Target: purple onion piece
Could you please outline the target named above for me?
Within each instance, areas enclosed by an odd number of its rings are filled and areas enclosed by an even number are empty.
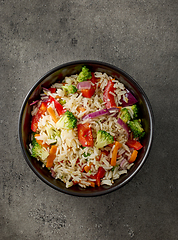
[[[46,91],[50,91],[50,90],[44,87],[41,88]]]
[[[121,100],[122,104],[122,107],[124,107],[132,105],[138,102],[138,101],[128,89],[126,89],[126,92],[125,97],[128,98],[128,102],[125,102],[123,98],[123,96]]]
[[[30,106],[34,105],[40,101],[38,100],[33,101],[31,104],[30,102]]]
[[[120,168],[122,169],[126,169],[126,165],[127,167],[128,161],[125,159],[124,158],[120,164]]]
[[[81,82],[77,84],[77,89],[81,90],[84,89],[90,89],[91,87],[91,82],[89,81],[83,81],[85,82]]]
[[[84,116],[83,119],[84,120],[90,118],[90,119],[102,116],[102,115],[106,115],[111,113],[107,110],[109,109],[103,109],[98,111],[97,111]]]
[[[124,127],[124,129],[129,137],[129,128],[126,123],[124,123],[119,117],[118,122],[123,129]]]

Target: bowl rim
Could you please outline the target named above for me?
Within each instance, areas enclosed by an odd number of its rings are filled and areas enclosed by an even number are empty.
[[[141,168],[145,162],[150,152],[153,141],[154,123],[154,116],[150,101],[149,100],[146,94],[142,88],[136,81],[136,80],[123,70],[109,63],[95,60],[75,60],[77,61],[73,61],[67,62],[53,68],[47,72],[37,80],[35,84],[31,87],[23,101],[21,107],[19,115],[18,124],[18,135],[19,141],[23,155],[27,163],[32,170],[41,180],[54,189],[66,194],[81,197],[94,197],[104,195],[114,191],[120,188],[130,181],[133,177]],[[70,188],[61,189],[61,188],[56,186],[51,183],[46,179],[35,169],[27,155],[25,149],[23,142],[22,135],[22,130],[21,126],[23,114],[25,108],[29,98],[37,86],[46,78],[52,74],[60,69],[73,65],[78,65],[76,64],[81,64],[85,65],[90,64],[96,65],[95,64],[101,65],[103,67],[107,67],[119,72],[124,76],[130,81],[133,82],[136,87],[141,94],[144,99],[148,112],[150,124],[150,134],[147,148],[143,157],[140,163],[137,168],[133,171],[131,175],[127,177],[127,178],[117,185],[109,188],[108,189],[104,189],[101,191],[89,193],[70,191]]]

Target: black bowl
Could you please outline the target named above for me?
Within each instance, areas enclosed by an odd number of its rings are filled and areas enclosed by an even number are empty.
[[[19,118],[19,135],[20,143],[22,150],[24,156],[28,164],[40,179],[53,188],[64,193],[77,196],[97,196],[105,194],[113,191],[119,188],[128,182],[139,170],[145,161],[147,157],[150,150],[153,136],[153,114],[150,103],[144,91],[134,79],[122,70],[110,64],[97,61],[87,60],[82,61],[76,61],[67,63],[59,66],[51,70],[38,80],[30,90],[27,95],[22,105]],[[28,147],[30,140],[30,136],[31,132],[30,128],[31,116],[31,108],[30,103],[35,100],[38,99],[43,87],[47,88],[52,84],[57,81],[63,80],[65,76],[70,76],[70,75],[79,73],[81,69],[84,65],[88,67],[91,71],[96,72],[104,72],[113,77],[117,79],[121,76],[121,81],[125,86],[126,88],[130,90],[137,99],[142,113],[143,126],[146,133],[144,138],[142,142],[143,148],[139,152],[137,159],[133,167],[129,170],[127,174],[123,175],[110,186],[103,185],[99,187],[93,188],[88,188],[84,189],[76,185],[70,188],[66,188],[64,183],[59,180],[54,179],[51,175],[47,168],[43,168],[41,163],[31,156],[29,152]]]

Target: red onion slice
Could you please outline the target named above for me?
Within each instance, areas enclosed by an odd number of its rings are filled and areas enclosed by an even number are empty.
[[[123,129],[124,127],[124,129],[127,133],[128,137],[129,135],[129,128],[126,123],[124,123],[119,117],[118,122]]]
[[[40,101],[38,100],[33,101],[31,104],[30,102],[30,106],[34,105]]]
[[[41,88],[46,91],[50,91],[50,90],[44,87]]]
[[[138,103],[138,101],[128,89],[126,89],[126,92],[125,97],[128,98],[128,102],[125,102],[123,96],[121,100],[122,104],[122,107],[124,107],[132,105],[136,103],[137,101]]]
[[[89,81],[83,81],[85,82],[81,82],[77,84],[77,89],[81,90],[84,89],[90,89],[91,87],[91,82]]]
[[[120,168],[122,169],[126,169],[127,167],[128,161],[125,159],[124,158],[120,164]]]
[[[84,116],[83,119],[84,120],[90,118],[90,119],[93,118],[100,117],[100,116],[109,114],[111,113],[107,110],[109,109],[104,109],[97,111]]]

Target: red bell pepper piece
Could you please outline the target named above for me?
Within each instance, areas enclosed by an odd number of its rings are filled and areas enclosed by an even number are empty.
[[[99,167],[96,179],[96,183],[98,187],[99,186],[101,185],[101,177],[102,179],[105,175],[105,171],[106,172],[103,167]]]
[[[55,107],[58,114],[61,115],[66,112],[66,108],[65,110],[62,105],[54,98],[51,96],[50,95],[48,102],[54,102]]]
[[[86,124],[80,124],[77,126],[78,130],[78,138],[83,147],[93,147],[94,143],[93,140],[92,131],[90,127],[89,123],[84,123]]]
[[[98,187],[99,186],[101,185],[101,179],[105,176],[105,172],[106,172],[103,167],[99,167],[98,171],[95,175],[91,175],[90,178],[95,179],[96,179],[96,183]]]
[[[131,148],[134,148],[135,150],[139,150],[143,147],[141,143],[135,140],[131,140],[129,139],[126,143],[127,146]]]
[[[110,79],[107,85],[104,90],[103,97],[103,99],[105,103],[106,108],[118,107],[117,106],[115,102],[114,96],[111,94],[110,93],[110,92],[114,93],[115,88],[114,87],[114,82],[111,80]]]
[[[42,102],[39,108],[37,113],[32,118],[31,126],[31,130],[34,132],[36,132],[36,131],[38,127],[38,123],[43,114],[45,114],[45,113],[47,110],[47,104],[46,102]]]

